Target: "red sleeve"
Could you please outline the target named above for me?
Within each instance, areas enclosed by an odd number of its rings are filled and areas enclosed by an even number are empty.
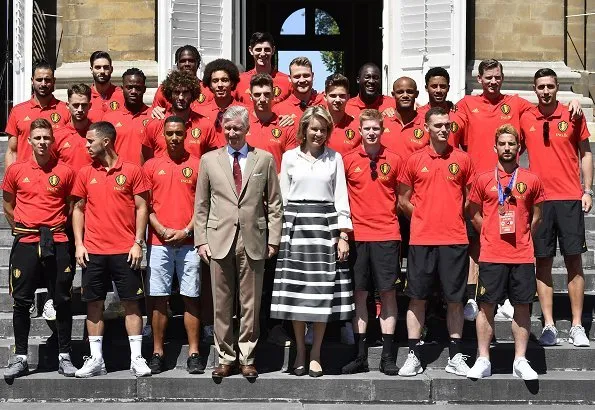
[[[138,195],[149,190],[149,184],[146,176],[141,167],[135,166],[133,172],[132,179],[133,177],[132,183],[132,187],[133,195]]]
[[[465,186],[472,184],[476,176],[475,174],[475,170],[472,162],[469,156],[466,157],[467,167],[466,182]]]
[[[534,194],[533,205],[538,204],[546,200],[546,198],[544,188],[541,180],[536,176],[535,175],[534,191],[533,196]]]
[[[213,125],[209,124],[206,130],[205,137],[203,140],[203,144],[204,144],[202,152],[205,153],[221,147],[225,145],[221,140],[220,142]]]
[[[76,177],[76,172],[68,166],[67,178],[66,181],[66,186],[67,196],[70,196],[72,192]]]
[[[517,95],[518,106],[519,110],[519,117],[523,115],[525,112],[529,111],[535,107],[535,105],[527,100]]]
[[[579,124],[575,124],[575,128],[577,131],[578,139],[579,143],[581,141],[587,140],[590,136],[590,134],[588,130],[586,122],[585,115],[583,115],[575,121],[579,122]]]
[[[158,120],[154,119],[149,122],[146,127],[143,127],[140,131],[140,138],[141,144],[154,150],[156,145],[155,143],[154,136],[155,132],[156,124]]]
[[[153,189],[153,176],[155,160],[154,158],[153,158],[149,160],[143,165],[142,169],[146,177],[147,184],[149,189]]]
[[[468,106],[465,97],[459,101],[456,105],[456,112],[461,124],[457,124],[462,128],[462,133],[460,137],[459,143],[462,145],[467,146],[469,137],[467,134],[468,128]]]
[[[18,136],[17,119],[17,114],[16,114],[14,109],[12,109],[10,114],[8,120],[5,130],[5,132],[11,136]]]
[[[85,167],[77,174],[72,191],[71,190],[71,195],[79,198],[86,199],[87,193],[86,181],[88,177],[88,173],[91,168],[89,167]]]
[[[409,186],[409,187],[413,188],[415,177],[415,155],[411,156],[403,166],[399,177],[399,181],[405,185]]]
[[[63,126],[67,125],[70,121],[71,117],[71,114],[68,108],[67,104],[61,101],[58,105],[57,110],[59,110],[61,115],[61,118],[60,125]]]
[[[481,191],[480,185],[481,181],[479,179],[475,179],[475,180],[472,185],[469,196],[469,201],[475,203],[479,205],[481,205],[483,201],[483,194]]]
[[[2,190],[12,194],[16,196],[17,186],[17,181],[15,177],[15,164],[12,164],[7,168],[2,185]]]
[[[284,146],[284,151],[288,151],[289,150],[297,147],[298,145],[296,135],[296,130],[294,126],[288,126],[287,129],[287,135]]]
[[[152,109],[156,107],[160,107],[165,108],[167,107],[167,101],[163,93],[162,88],[163,87],[159,86],[154,96],[154,99],[151,108]]]

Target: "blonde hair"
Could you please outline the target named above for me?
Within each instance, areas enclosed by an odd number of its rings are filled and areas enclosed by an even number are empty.
[[[499,136],[505,134],[509,134],[514,136],[517,144],[519,143],[519,136],[518,132],[513,125],[509,124],[504,124],[497,128],[495,134],[495,143],[499,142],[498,141]]]
[[[332,118],[327,109],[322,106],[313,106],[307,108],[304,112],[299,122],[297,133],[297,139],[299,140],[301,148],[305,145],[306,141],[306,131],[312,119],[317,119],[322,121],[326,123],[327,134],[327,138],[324,142],[325,146],[331,134],[333,129],[333,123]]]
[[[383,126],[383,117],[382,115],[378,110],[374,109],[365,109],[363,110],[362,110],[359,116],[359,122],[360,126],[364,121],[370,120],[373,121],[377,121],[382,128]]]

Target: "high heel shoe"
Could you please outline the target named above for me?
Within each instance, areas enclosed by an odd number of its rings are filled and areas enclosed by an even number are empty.
[[[294,375],[297,376],[304,376],[306,373],[306,369],[304,365],[300,365],[302,366],[295,367],[293,370]]]

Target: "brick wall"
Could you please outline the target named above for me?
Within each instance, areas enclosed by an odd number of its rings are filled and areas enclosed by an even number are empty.
[[[543,61],[564,60],[564,1],[558,0],[475,0],[476,17],[475,22],[475,59],[495,58],[502,60]]]
[[[58,64],[74,62],[87,61],[92,52],[98,50],[108,51],[114,60],[128,61],[135,60],[155,60],[155,0],[57,0],[57,14],[62,16],[58,30],[58,36],[63,29],[63,35]]]

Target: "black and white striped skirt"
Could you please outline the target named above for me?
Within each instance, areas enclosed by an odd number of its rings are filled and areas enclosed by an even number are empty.
[[[284,209],[282,236],[276,268],[272,298],[271,313],[272,318],[313,322],[327,322],[335,320],[349,320],[352,316],[354,309],[352,285],[348,264],[337,260],[337,245],[339,234],[337,213],[332,203],[320,202],[290,202]]]

